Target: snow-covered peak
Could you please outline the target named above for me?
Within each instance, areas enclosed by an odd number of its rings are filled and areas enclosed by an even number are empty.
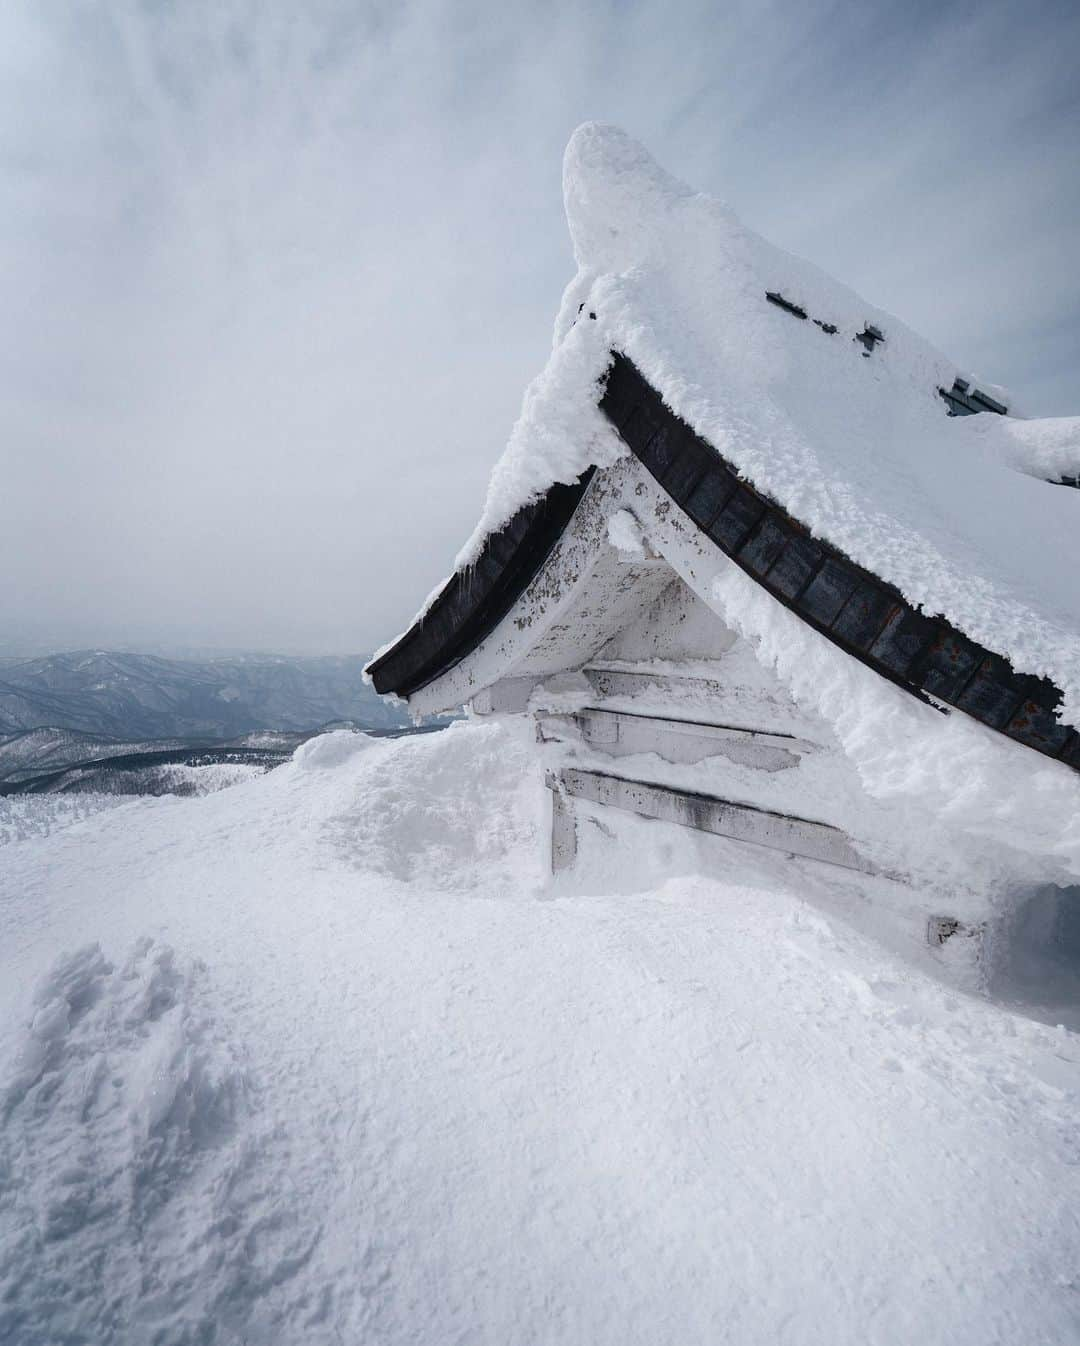
[[[714,352],[719,341],[730,358],[729,376],[744,376],[769,386],[792,363],[809,363],[814,373],[820,372],[819,351],[804,347],[790,321],[805,322],[823,335],[845,334],[849,342],[870,326],[887,333],[892,365],[921,373],[920,389],[933,398],[940,381],[950,386],[957,371],[950,361],[907,327],[807,261],[780,250],[744,226],[732,210],[714,196],[696,192],[662,168],[641,144],[615,126],[589,121],[575,130],[565,150],[563,173],[565,211],[579,271],[571,288],[580,303],[586,288],[598,302],[612,288],[622,293],[621,280],[655,301],[649,312],[637,312],[647,328],[664,325],[663,308],[690,320],[681,356],[706,336],[705,346]],[[808,316],[778,323],[762,301],[771,292]],[[932,400],[935,418],[941,417],[942,403]]]
[[[694,194],[689,187],[663,170],[640,143],[615,126],[592,121],[581,124],[568,141],[563,161],[563,187],[566,216],[577,263],[582,268],[600,272],[620,272],[639,264],[655,244],[664,216],[680,202]]]
[[[550,364],[526,392],[523,410],[493,476],[483,516],[457,564],[473,561],[484,537],[552,483],[573,481],[589,464],[606,465],[626,450],[595,404],[613,348],[627,354],[673,409],[747,478],[805,525],[899,589],[929,614],[941,614],[977,642],[1008,657],[1018,671],[1049,677],[1065,691],[1066,720],[1080,722],[1080,494],[1043,481],[1041,469],[1079,461],[1077,421],[1015,423],[993,414],[950,418],[942,394],[958,377],[1003,403],[1009,395],[958,367],[910,328],[812,265],[775,247],[745,227],[724,204],[687,188],[660,168],[642,147],[616,128],[589,122],[575,132],[566,151],[564,174],[567,216],[579,268],[563,297]]]
[[[836,447],[860,446],[842,475],[879,483],[882,460],[903,461],[908,439],[952,431],[938,390],[961,372],[942,354],[899,321],[806,261],[786,253],[745,227],[725,205],[704,193],[694,193],[662,170],[642,147],[617,129],[590,123],[576,131],[567,149],[564,177],[567,217],[580,270],[568,290],[562,326],[571,333],[584,308],[597,317],[604,349],[618,348],[633,359],[670,404],[762,489],[775,493],[796,514],[824,530],[837,523],[834,495],[820,486]]]

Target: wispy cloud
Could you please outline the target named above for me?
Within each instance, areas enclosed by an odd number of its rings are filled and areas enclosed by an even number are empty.
[[[969,4],[893,6],[815,3],[556,4],[466,3],[270,5],[220,0],[163,5],[103,0],[99,5],[18,3],[0,16],[0,249],[6,316],[2,369],[4,488],[0,498],[1,625],[45,628],[65,643],[156,640],[239,646],[365,648],[401,626],[468,534],[525,383],[544,361],[555,307],[572,267],[559,198],[561,148],[574,125],[590,116],[618,122],[645,141],[671,170],[727,199],[753,227],[826,267],[1040,412],[1079,411],[1080,289],[1076,260],[1079,13],[1072,5]]]

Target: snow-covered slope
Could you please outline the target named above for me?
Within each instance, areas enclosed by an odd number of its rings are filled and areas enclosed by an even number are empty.
[[[778,250],[742,226],[728,208],[667,176],[641,147],[616,129],[591,122],[578,129],[567,147],[564,169],[565,204],[579,270],[563,298],[550,365],[530,388],[506,453],[496,467],[482,520],[458,564],[472,560],[483,537],[553,481],[572,481],[589,463],[608,464],[623,448],[596,407],[597,387],[614,347],[628,355],[674,410],[753,482],[812,530],[986,647],[1009,658],[1018,671],[1050,677],[1065,693],[1064,719],[1080,725],[1080,494],[1040,479],[1074,474],[1080,461],[1080,418],[1026,422],[989,414],[949,419],[939,391],[964,372],[902,324],[805,262]],[[856,338],[870,324],[885,335],[869,352]],[[802,320],[765,299],[776,293],[809,315]]]
[[[628,819],[666,880],[582,869],[576,889],[545,886],[543,791],[526,729],[468,722],[436,735],[386,742],[337,733],[307,743],[290,766],[208,798],[140,800],[3,849],[0,887],[0,1333],[3,1342],[576,1343],[897,1343],[1074,1343],[1078,1329],[1080,1043],[1075,1035],[953,991],[926,968],[899,962],[806,902],[821,878],[718,838],[724,881],[696,877],[684,831]]]

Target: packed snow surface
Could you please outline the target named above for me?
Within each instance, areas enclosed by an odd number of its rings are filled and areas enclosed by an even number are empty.
[[[1080,462],[1080,418],[1022,420],[989,414],[950,418],[938,391],[965,373],[905,326],[807,263],[770,245],[740,223],[724,204],[685,186],[660,169],[641,146],[613,127],[587,122],[570,139],[564,162],[564,201],[579,270],[564,295],[549,367],[531,384],[505,454],[495,468],[483,516],[457,564],[473,561],[484,537],[554,481],[573,481],[589,463],[608,464],[624,450],[595,404],[612,348],[626,352],[675,411],[755,484],[808,526],[933,614],[942,614],[975,640],[1010,659],[1017,670],[1050,677],[1065,691],[1064,719],[1080,723],[1080,493],[1045,481],[1077,473]],[[766,301],[766,292],[778,293],[809,315],[803,320]],[[856,337],[870,323],[885,336],[869,353]],[[975,381],[986,392],[1005,398],[1000,389]]]
[[[139,800],[5,847],[0,875],[0,1339],[6,1343],[490,1343],[855,1344],[1074,1343],[1080,1330],[1079,1042],[1075,1034],[955,991],[929,969],[897,960],[807,902],[801,870],[768,853],[721,842],[723,881],[703,878],[686,859],[683,830],[622,818],[664,879],[618,870],[619,848],[560,887],[545,877],[545,793],[525,726],[461,723],[439,734],[389,741],[334,735],[307,744],[279,771],[203,798]]]
[[[131,797],[99,793],[75,793],[0,797],[0,847],[33,837],[44,837],[60,829],[80,824],[104,810],[122,806],[132,807]]]

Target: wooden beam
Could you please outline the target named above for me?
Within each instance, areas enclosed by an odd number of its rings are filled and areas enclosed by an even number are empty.
[[[552,789],[552,799],[551,869],[554,874],[568,869],[573,865],[577,851],[577,837],[576,822],[571,802],[567,795],[556,787]]]
[[[604,668],[596,665],[588,665],[581,670],[599,695],[629,697],[650,693],[661,697],[678,699],[692,693],[705,697],[722,698],[727,688],[720,680],[686,675]]]
[[[607,710],[601,707],[588,707],[569,714],[550,714],[538,718],[543,738],[578,738],[614,758],[651,752],[674,764],[693,764],[711,757],[722,756],[739,764],[770,772],[798,767],[801,753],[814,751],[814,745],[789,735],[632,712]]]
[[[868,873],[876,872],[873,866],[859,855],[848,836],[840,829],[824,823],[764,810],[753,806],[660,785],[567,766],[556,773],[548,773],[547,784],[556,793],[745,842],[794,855]]]
[[[501,679],[478,692],[472,699],[470,703],[474,712],[480,715],[504,713],[520,713],[524,712],[532,692],[540,679],[536,677],[522,676]]]

